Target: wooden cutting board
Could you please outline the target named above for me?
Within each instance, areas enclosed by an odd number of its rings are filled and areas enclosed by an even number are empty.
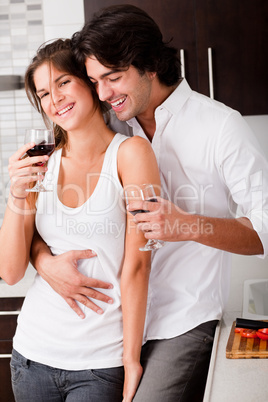
[[[268,341],[262,340],[258,338],[247,338],[241,337],[240,333],[235,333],[236,322],[233,322],[226,348],[226,357],[231,359],[252,358],[268,358]]]

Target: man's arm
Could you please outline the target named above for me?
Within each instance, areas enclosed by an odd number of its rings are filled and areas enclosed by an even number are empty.
[[[215,248],[233,253],[247,255],[260,255],[264,253],[262,243],[257,233],[254,229],[249,219],[245,217],[236,219],[231,219],[208,217],[200,215],[195,215],[187,213],[169,201],[159,198],[159,203],[141,202],[132,202],[128,210],[143,209],[150,211],[150,213],[137,214],[134,219],[138,225],[139,229],[144,231],[146,239],[159,239],[170,242],[179,241],[193,241]]]
[[[76,302],[79,302],[99,314],[103,314],[103,310],[90,299],[99,300],[108,303],[113,303],[113,299],[106,295],[96,290],[96,288],[105,289],[110,289],[114,287],[111,283],[107,283],[97,279],[89,278],[79,272],[77,269],[78,260],[83,259],[92,258],[97,255],[91,250],[73,250],[57,256],[52,256],[49,248],[36,231],[35,231],[31,248],[31,262],[41,276],[69,305],[81,318],[86,317]]]

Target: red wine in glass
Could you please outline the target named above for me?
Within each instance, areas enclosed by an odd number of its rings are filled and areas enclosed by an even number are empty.
[[[136,214],[141,213],[145,213],[149,212],[148,210],[138,209],[140,210],[129,211],[131,214],[135,216]],[[146,201],[154,202],[157,202],[157,199],[155,198],[153,198]]]
[[[48,144],[43,141],[40,144],[36,145],[32,148],[27,151],[28,156],[32,157],[35,156],[47,155],[50,156],[53,151],[54,151],[55,147],[54,143]]]
[[[139,213],[143,213],[150,212],[148,210],[138,209],[139,210],[129,211],[133,216],[134,216]]]
[[[25,137],[25,143],[34,142],[36,145],[28,150],[27,151],[28,156],[30,157],[48,155],[49,157],[55,148],[54,134],[52,130],[44,129],[27,129]],[[33,192],[39,192],[50,191],[45,188],[41,181],[37,179],[36,185],[32,188],[27,189],[26,191]],[[37,163],[36,166],[42,166],[43,163]],[[41,174],[37,173],[37,176]]]

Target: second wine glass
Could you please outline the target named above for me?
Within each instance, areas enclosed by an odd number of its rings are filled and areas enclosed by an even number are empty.
[[[157,202],[157,200],[155,192],[153,185],[149,184],[145,184],[141,186],[135,186],[134,188],[126,189],[125,191],[125,195],[126,203],[128,204],[132,201],[142,201]],[[140,251],[150,251],[158,249],[162,247],[165,243],[161,240],[149,239],[145,245],[145,246],[139,248]],[[132,215],[136,215],[138,213],[144,213],[149,212],[148,210],[138,209],[140,210],[129,211]]]
[[[27,151],[28,156],[33,157],[33,156],[50,155],[54,151],[55,147],[55,142],[54,137],[53,130],[45,129],[27,129],[25,136],[25,143],[33,142],[37,145]],[[30,192],[41,192],[50,191],[45,188],[41,181],[42,180],[38,180],[35,186],[26,190]],[[38,172],[37,175],[41,175]]]

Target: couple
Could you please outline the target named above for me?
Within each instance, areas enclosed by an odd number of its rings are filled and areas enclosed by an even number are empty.
[[[1,253],[1,277],[14,284],[24,275],[29,259],[30,247],[34,265],[39,273],[25,300],[15,337],[12,361],[13,385],[17,401],[44,401],[118,401],[122,399],[124,381],[124,400],[137,402],[166,401],[202,401],[216,324],[221,317],[228,297],[231,253],[266,256],[268,243],[267,202],[268,187],[267,162],[260,151],[248,127],[239,113],[190,89],[185,79],[179,78],[179,64],[175,49],[164,44],[158,27],[148,15],[133,5],[111,6],[100,12],[72,38],[74,60],[69,52],[69,41],[58,41],[41,49],[26,74],[26,89],[33,102],[55,125],[57,148],[46,167],[32,167],[32,163],[47,161],[47,157],[20,159],[31,144],[26,145],[10,158],[11,194],[0,235]],[[92,219],[98,221],[105,219],[105,213],[88,215],[90,210],[84,210],[90,201],[93,211],[108,211],[111,200],[118,199],[117,207],[109,211],[109,219],[119,224],[125,222],[120,203],[123,188],[130,184],[154,183],[159,189],[158,164],[163,198],[157,203],[137,203],[130,205],[130,210],[146,209],[148,214],[127,215],[126,231],[121,239],[95,237],[89,240],[80,236],[66,236],[66,223],[72,214],[82,222]],[[52,213],[42,214],[49,204],[49,196],[40,194],[34,211],[34,200],[26,196],[25,189],[34,178],[33,172],[52,172],[57,195],[54,212],[61,218],[62,225],[57,225]],[[152,255],[150,278],[150,254],[137,251],[147,238],[162,239],[167,244]],[[107,102],[113,109],[106,115],[109,128],[104,124],[95,90],[101,102]],[[78,204],[74,184],[83,190],[84,202]],[[124,339],[124,353],[122,361],[122,324],[119,285],[121,289]],[[62,58],[52,58],[57,45]],[[34,232],[34,221],[40,235],[47,245]],[[262,190],[261,202],[253,194]],[[235,216],[237,205],[242,212],[240,218]],[[91,173],[90,185],[88,189],[86,177]],[[14,254],[14,250],[19,250],[20,259]],[[90,84],[84,76],[84,65]],[[131,132],[134,138],[124,137]],[[65,301],[75,310],[74,314]]]

